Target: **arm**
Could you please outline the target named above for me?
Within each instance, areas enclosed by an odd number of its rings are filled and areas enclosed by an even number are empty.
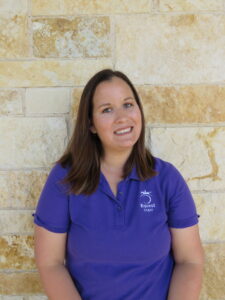
[[[64,265],[65,250],[66,238],[66,233],[54,233],[47,230],[39,226],[35,225],[35,257],[40,276],[44,286],[46,293],[50,300],[82,300],[67,270]]]
[[[199,226],[195,225],[190,227],[179,229],[171,228],[172,243],[172,247],[175,263],[175,265],[172,277],[168,296],[168,300],[198,300],[200,292],[203,272],[203,250],[201,244],[199,234],[198,227]]]

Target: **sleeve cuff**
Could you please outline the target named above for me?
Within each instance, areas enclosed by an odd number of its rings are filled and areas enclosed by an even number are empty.
[[[67,232],[67,228],[65,227],[57,227],[53,226],[50,224],[48,224],[41,220],[37,215],[37,214],[33,213],[35,214],[32,214],[34,218],[34,222],[35,224],[44,228],[52,232],[57,233],[65,233]]]
[[[197,214],[193,216],[185,219],[175,220],[169,220],[168,223],[169,227],[176,228],[184,228],[192,226],[198,224],[198,218],[201,216]]]

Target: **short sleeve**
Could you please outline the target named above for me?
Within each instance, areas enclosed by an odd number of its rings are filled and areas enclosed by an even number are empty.
[[[178,228],[183,228],[187,227],[192,226],[198,223],[198,218],[199,216],[196,211],[196,207],[192,196],[187,184],[182,176],[178,170],[174,166],[170,164],[170,169],[168,173],[167,199],[168,207],[168,223],[169,227]]]
[[[69,196],[66,192],[65,184],[64,186],[61,181],[66,174],[66,169],[62,168],[58,163],[52,169],[50,172],[39,199],[36,211],[33,215],[34,215],[34,223],[38,225],[43,227],[48,230],[57,233],[64,233],[68,231],[70,221],[69,212]]]

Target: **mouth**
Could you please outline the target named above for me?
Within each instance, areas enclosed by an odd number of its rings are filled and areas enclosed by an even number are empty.
[[[123,129],[115,131],[114,130],[114,134],[118,135],[122,135],[130,133],[133,129],[133,127],[128,127]]]

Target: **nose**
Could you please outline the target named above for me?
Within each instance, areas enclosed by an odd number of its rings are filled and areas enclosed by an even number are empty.
[[[122,108],[118,108],[117,110],[116,108],[115,117],[115,122],[117,123],[121,123],[127,120],[127,115],[126,111]]]

